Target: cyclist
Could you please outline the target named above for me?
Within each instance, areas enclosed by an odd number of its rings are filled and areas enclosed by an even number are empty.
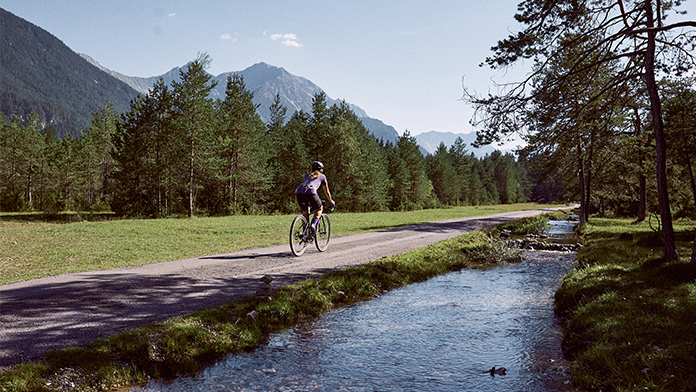
[[[329,202],[335,207],[335,204],[330,193],[326,176],[323,174],[324,166],[322,162],[316,161],[311,164],[311,172],[304,175],[304,182],[297,187],[295,191],[297,200],[300,207],[305,218],[309,221],[308,205],[315,211],[310,225],[314,231],[323,211],[323,206],[318,194],[319,188],[322,188]]]

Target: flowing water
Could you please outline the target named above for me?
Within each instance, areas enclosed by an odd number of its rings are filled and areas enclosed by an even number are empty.
[[[565,363],[560,350],[562,330],[553,314],[553,295],[562,277],[572,268],[574,255],[555,252],[529,252],[523,263],[482,270],[468,269],[451,273],[389,292],[368,302],[330,312],[317,320],[271,336],[269,342],[251,353],[231,355],[197,375],[170,381],[157,381],[134,391],[403,391],[568,391]],[[489,371],[493,366],[507,368],[506,375],[491,375]],[[550,236],[562,236],[564,231],[555,224]]]

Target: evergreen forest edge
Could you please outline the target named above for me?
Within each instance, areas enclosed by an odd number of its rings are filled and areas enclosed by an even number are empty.
[[[414,138],[407,132],[395,143],[376,140],[345,102],[329,107],[325,93],[315,94],[311,114],[299,110],[290,116],[277,95],[271,109],[271,119],[264,125],[242,77],[235,74],[228,76],[225,99],[213,101],[208,94],[216,84],[205,70],[210,61],[208,55],[202,55],[180,71],[181,79],[167,86],[161,78],[147,95],[138,95],[131,103],[130,109],[119,115],[108,101],[94,112],[89,130],[83,130],[80,138],[57,138],[50,125],[44,128],[36,116],[0,120],[0,212],[40,211],[50,212],[69,211],[96,212],[112,211],[119,215],[135,217],[193,216],[295,212],[294,190],[315,159],[325,163],[331,191],[341,210],[354,212],[422,209],[452,205],[481,205],[528,202],[531,190],[528,169],[512,155],[497,151],[480,160],[467,151],[464,142],[459,140],[448,150],[443,143],[433,155],[423,157]]]
[[[119,215],[143,217],[283,213],[297,211],[293,191],[314,159],[325,163],[332,193],[342,211],[398,211],[461,205],[478,205],[577,200],[580,186],[571,165],[555,164],[542,156],[520,150],[517,157],[497,151],[478,159],[459,138],[449,149],[442,143],[433,154],[423,157],[414,137],[407,131],[394,143],[375,139],[345,102],[329,107],[324,92],[314,95],[311,114],[300,110],[289,116],[277,95],[268,122],[263,124],[242,77],[235,74],[228,76],[224,100],[208,98],[216,83],[205,71],[211,59],[205,53],[180,71],[181,80],[167,86],[161,78],[146,95],[137,95],[126,112],[119,115],[108,102],[94,112],[89,130],[83,130],[80,138],[56,138],[50,125],[45,128],[35,115],[25,119],[0,119],[0,210],[8,212],[27,211],[112,211]],[[593,174],[592,194],[586,194],[589,209],[602,215],[636,216],[640,203],[640,174],[647,170],[634,157],[637,151],[651,151],[646,135],[618,134]],[[670,188],[677,217],[693,217],[696,212],[685,175],[690,167],[677,155],[671,164]],[[678,95],[673,87],[665,105],[676,107],[673,123],[679,126],[690,101],[681,99],[694,91],[681,87]],[[649,179],[647,186],[648,210],[655,209],[655,186]]]

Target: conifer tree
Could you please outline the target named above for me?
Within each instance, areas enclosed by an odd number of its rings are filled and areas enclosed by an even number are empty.
[[[419,149],[416,139],[406,130],[404,134],[399,138],[396,147],[397,152],[408,168],[406,196],[407,196],[407,209],[419,209],[434,206],[434,201],[432,192],[433,187],[431,182],[427,175],[425,159]]]
[[[433,185],[433,190],[440,203],[446,205],[457,205],[461,195],[462,183],[459,179],[455,169],[453,157],[448,152],[445,145],[442,141],[434,153],[426,157],[429,178]]]
[[[253,93],[247,90],[242,76],[235,74],[228,77],[226,88],[226,97],[220,105],[217,116],[220,120],[217,147],[222,163],[221,171],[217,177],[224,181],[225,198],[228,202],[231,212],[235,214],[241,210],[250,211],[261,208],[269,183],[270,175],[268,171],[269,152],[265,126],[257,112],[257,105],[253,103]]]
[[[89,131],[82,134],[79,144],[80,150],[81,178],[84,188],[83,208],[92,209],[95,205],[100,204],[99,208],[108,209],[107,191],[114,164],[111,154],[113,147],[112,136],[115,132],[118,115],[112,105],[108,101],[99,109],[94,111]]]
[[[180,72],[181,82],[172,82],[174,111],[173,116],[173,126],[176,136],[175,140],[181,144],[181,149],[186,152],[185,161],[180,168],[182,177],[186,179],[186,186],[187,212],[189,217],[193,216],[196,210],[196,199],[198,191],[202,188],[205,181],[206,170],[214,156],[210,148],[213,140],[214,132],[213,100],[209,96],[210,92],[217,84],[205,70],[209,65],[211,60],[208,54],[202,54]]]
[[[271,182],[270,201],[270,209],[288,213],[296,210],[294,191],[301,180],[302,176],[307,169],[306,164],[307,160],[305,148],[302,139],[302,128],[306,127],[305,121],[301,120],[302,112],[296,112],[286,125],[287,108],[281,104],[280,94],[277,94],[270,108],[270,119],[266,125],[267,133],[270,139],[272,152],[269,165],[269,173],[272,177]]]
[[[284,126],[275,128],[271,134],[274,154],[271,160],[275,179],[272,183],[272,189],[271,196],[274,201],[274,208],[283,212],[291,212],[298,211],[294,191],[303,178],[303,175],[309,171],[311,163],[303,136],[307,134],[309,116],[302,111],[296,111]],[[278,117],[274,123],[278,124]]]

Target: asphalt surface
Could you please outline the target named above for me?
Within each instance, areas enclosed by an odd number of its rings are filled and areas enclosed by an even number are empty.
[[[260,277],[270,274],[274,279],[273,288],[327,273],[332,270],[355,266],[444,240],[484,227],[538,214],[549,210],[530,210],[471,218],[464,218],[407,226],[394,229],[332,238],[328,250],[320,254],[313,245],[300,257],[292,256],[288,244],[270,247],[251,249],[232,253],[150,264],[134,267],[70,274],[0,285],[0,367],[37,360],[47,351],[72,347],[112,335],[127,329],[188,314],[202,308],[215,306],[256,293],[260,286]]]

